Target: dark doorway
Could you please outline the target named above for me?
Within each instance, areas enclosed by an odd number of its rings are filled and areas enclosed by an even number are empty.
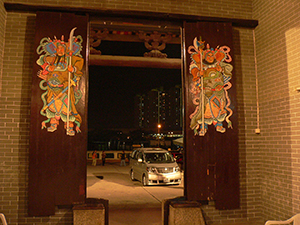
[[[129,135],[137,135],[146,132],[137,126],[135,115],[136,115],[135,98],[138,95],[145,95],[153,89],[168,90],[176,86],[181,86],[181,69],[154,68],[110,66],[105,66],[91,65],[89,68],[89,100],[88,107],[89,147],[88,151],[100,150],[99,143],[110,142],[109,147],[114,148],[120,148],[120,145],[116,143],[128,138]],[[181,186],[151,187],[145,188],[137,181],[131,181],[129,178],[129,172],[124,172],[126,168],[120,167],[118,162],[111,162],[107,159],[105,168],[100,165],[96,167],[92,167],[88,161],[87,176],[87,193],[88,197],[100,197],[110,200],[110,222],[114,223],[120,216],[120,206],[127,209],[126,215],[122,215],[122,220],[129,220],[133,218],[137,221],[143,215],[148,217],[147,221],[161,221],[161,203],[162,199],[173,198],[183,195],[183,181]],[[125,55],[124,48],[135,57],[146,52],[142,45],[132,52],[128,49],[133,49],[134,44],[126,42],[103,42],[104,45],[101,51],[103,55],[106,51],[116,55]],[[176,54],[180,59],[180,45],[174,45],[171,47],[176,49]],[[112,197],[110,194],[110,189],[118,190]],[[137,196],[142,196],[142,202],[135,201]],[[131,151],[135,142],[129,142]],[[116,168],[120,171],[117,173],[112,169]],[[182,134],[182,127],[177,132]],[[127,202],[128,205],[123,205],[123,201]],[[146,134],[151,134],[150,128]],[[104,144],[104,149],[109,146]],[[128,197],[124,201],[124,196]],[[151,207],[151,213],[148,212]],[[132,189],[136,190],[132,193]]]
[[[145,24],[138,24],[119,22],[96,21],[92,23],[90,43],[91,42],[89,69],[89,91],[88,122],[89,132],[88,139],[89,145],[88,150],[98,150],[97,143],[105,141],[109,141],[109,135],[116,136],[126,133],[134,132],[134,136],[138,133],[145,133],[149,134],[157,132],[157,122],[149,117],[145,118],[147,125],[143,124],[138,117],[137,112],[136,96],[146,96],[151,90],[164,91],[168,91],[175,86],[180,88],[180,92],[182,92],[181,71],[181,48],[180,27],[163,26]],[[177,133],[182,133],[182,117],[176,122],[172,122],[178,127],[164,126],[159,131],[172,132],[175,127]],[[162,115],[163,120],[167,120],[169,115]],[[101,137],[107,140],[98,140]],[[149,110],[158,111],[154,108]],[[159,111],[157,114],[166,112]],[[176,110],[182,112],[181,108]]]
[[[176,86],[181,85],[181,71],[174,69],[141,68],[116,67],[89,66],[89,107],[88,111],[89,119],[89,130],[110,129],[132,129],[137,128],[134,124],[134,99],[136,95],[146,94],[153,89],[163,87],[164,91]]]

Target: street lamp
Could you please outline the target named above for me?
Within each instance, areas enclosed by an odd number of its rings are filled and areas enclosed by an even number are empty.
[[[157,135],[158,143],[158,147],[160,147],[160,132],[161,124],[159,124],[157,125],[158,131]]]
[[[158,130],[158,135],[160,132],[161,124],[158,124],[157,126]]]

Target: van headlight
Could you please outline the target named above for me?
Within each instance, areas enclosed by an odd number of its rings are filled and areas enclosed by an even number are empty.
[[[149,172],[156,173],[157,171],[158,170],[154,167],[147,167],[147,171]]]
[[[174,171],[176,172],[180,171],[180,170],[179,166],[175,166],[177,167],[174,167]]]

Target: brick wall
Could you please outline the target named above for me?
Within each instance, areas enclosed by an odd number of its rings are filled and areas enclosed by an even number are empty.
[[[222,17],[235,18],[252,19],[252,0],[246,0],[242,1],[238,0],[220,0],[216,1],[204,0],[199,1],[191,0],[163,0],[165,1],[157,0],[128,0],[124,1],[118,0],[72,0],[74,1],[60,0],[53,1],[47,0],[5,0],[5,2],[10,3],[18,3],[38,5],[47,5],[63,7],[77,7],[86,8],[87,6],[90,8],[115,9],[120,10],[127,10],[148,11],[170,13],[180,13],[196,15],[207,16]]]
[[[3,60],[3,48],[4,44],[5,24],[6,12],[3,6],[3,0],[0,0],[0,94],[1,96],[2,76]]]
[[[30,58],[30,54],[25,54],[25,51],[30,51],[30,42],[25,47],[25,36],[26,18],[20,14],[11,14],[6,21],[5,41],[3,63],[2,85],[1,90],[0,104],[1,132],[0,143],[3,162],[1,166],[3,185],[1,185],[2,191],[1,207],[3,207],[3,212],[10,218],[9,223],[16,223],[19,212],[24,210],[20,207],[19,203],[25,200],[26,192],[26,171],[27,165],[28,133],[29,123],[28,119],[30,98],[30,80],[28,75],[30,71],[28,65]],[[34,33],[31,27],[30,32]]]
[[[35,15],[30,13],[8,12],[6,22],[4,55],[3,64],[3,85],[0,94],[0,145],[1,165],[0,180],[4,184],[0,189],[0,210],[6,214],[9,224],[39,224],[43,223],[54,224],[72,224],[72,211],[67,209],[58,209],[55,216],[48,218],[26,218],[27,209],[28,161],[30,111],[31,79],[32,73],[31,69],[33,62],[30,52],[34,51],[33,46],[35,27]],[[253,133],[256,126],[256,101],[252,30],[243,28],[234,28],[235,47],[235,62],[239,110],[240,179],[241,189],[241,210],[218,211],[214,209],[213,203],[203,208],[206,220],[210,224],[256,221],[261,218],[261,200],[260,177],[261,161],[259,148],[261,147],[256,141],[262,137]],[[206,16],[227,17],[251,19],[252,13],[252,1],[243,1],[242,3],[238,0],[218,1],[218,4],[207,1],[187,1],[167,0],[163,2],[146,0],[141,3],[137,1],[78,1],[71,1],[72,6],[83,7],[87,5],[96,8],[124,9],[191,14]],[[35,1],[31,4],[50,4],[62,7],[70,4],[66,1]],[[15,2],[27,4],[28,1],[16,1],[10,0],[5,2]]]
[[[261,133],[258,144],[261,156],[261,187],[262,211],[264,219],[286,219],[296,213],[299,213],[300,207],[299,182],[300,178],[299,167],[300,146],[299,131],[299,121],[300,93],[294,90],[296,87],[300,87],[299,74],[300,66],[298,62],[300,57],[299,50],[300,33],[299,24],[299,16],[300,5],[299,1],[259,0],[253,0],[253,17],[259,20],[259,25],[256,30],[258,71],[259,83],[259,92]]]
[[[3,59],[3,52],[4,38],[5,24],[5,20],[6,14],[5,10],[3,6],[3,0],[0,0],[0,95],[1,97],[2,85],[2,79]],[[4,156],[4,152],[2,151],[2,147],[0,142],[0,184],[4,184],[4,168],[3,168],[5,161]],[[0,185],[0,212],[2,212],[4,207],[2,203],[4,200],[4,186],[2,185]],[[0,137],[3,136],[4,136],[4,132],[2,129],[2,125],[0,121],[0,126],[1,128],[0,133]],[[2,107],[0,101],[0,108]]]

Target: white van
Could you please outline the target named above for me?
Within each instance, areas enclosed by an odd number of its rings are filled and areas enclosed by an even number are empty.
[[[180,184],[181,182],[181,174],[180,169],[178,165],[171,154],[166,150],[159,148],[140,148],[133,151],[130,156],[130,176],[131,180],[138,180],[142,182],[143,186],[152,185],[159,185]]]

